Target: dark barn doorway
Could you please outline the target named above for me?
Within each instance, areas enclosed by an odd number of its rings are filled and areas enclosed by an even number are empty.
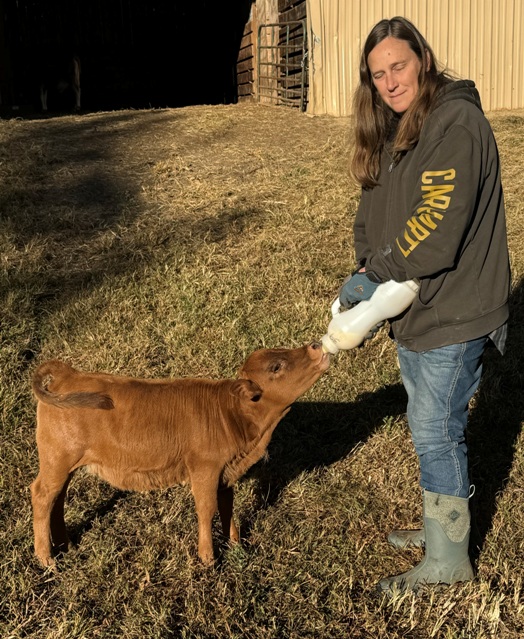
[[[3,110],[39,109],[39,75],[44,64],[57,69],[61,60],[75,54],[81,59],[82,110],[173,107],[201,104],[233,103],[237,101],[236,64],[244,27],[249,18],[252,0],[229,0],[225,3],[214,0],[77,0],[0,0],[0,94]],[[70,106],[70,96],[50,97],[50,109],[67,110]]]

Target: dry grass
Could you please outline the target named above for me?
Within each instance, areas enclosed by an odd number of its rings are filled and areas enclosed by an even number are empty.
[[[81,472],[70,485],[67,520],[77,545],[54,573],[40,569],[33,559],[29,486],[37,471],[30,375],[38,361],[59,356],[79,367],[143,376],[233,376],[247,354],[260,346],[295,346],[323,335],[338,284],[353,266],[351,226],[358,194],[347,178],[347,120],[309,117],[288,110],[250,105],[154,111],[130,111],[37,121],[0,121],[0,429],[0,635],[4,638],[288,638],[515,638],[523,636],[524,470],[522,363],[524,333],[518,319],[523,310],[522,280],[524,112],[492,114],[503,163],[514,286],[508,354],[503,359],[491,352],[471,418],[470,441],[473,480],[477,486],[476,582],[384,602],[373,593],[379,578],[407,568],[418,559],[417,551],[397,552],[384,542],[391,527],[414,525],[421,514],[417,464],[403,416],[405,405],[392,346],[384,331],[362,349],[340,354],[331,369],[290,413],[275,432],[268,461],[257,465],[237,484],[237,510],[243,546],[229,549],[216,539],[220,558],[215,569],[204,570],[196,559],[196,522],[190,491],[180,487],[152,494],[123,493]]]

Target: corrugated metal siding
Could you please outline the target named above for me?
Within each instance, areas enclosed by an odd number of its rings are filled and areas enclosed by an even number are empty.
[[[441,64],[461,77],[474,80],[480,92],[484,110],[524,108],[524,0],[307,0],[310,53],[309,101],[308,112],[318,114],[348,115],[351,110],[351,98],[358,81],[358,69],[361,47],[371,28],[381,19],[402,15],[413,21],[429,42]]]

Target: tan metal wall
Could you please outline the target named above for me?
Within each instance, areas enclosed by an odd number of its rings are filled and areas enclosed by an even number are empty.
[[[460,76],[475,81],[480,93],[484,110],[524,108],[524,0],[307,0],[307,7],[310,51],[308,112],[314,114],[350,115],[352,94],[358,80],[358,67],[361,48],[371,28],[381,19],[401,15],[411,20],[427,39],[440,63]]]

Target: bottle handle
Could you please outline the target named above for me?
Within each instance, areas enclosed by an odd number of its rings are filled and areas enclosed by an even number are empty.
[[[340,314],[341,310],[341,304],[340,299],[338,296],[334,301],[331,306],[331,309],[332,317],[334,317],[339,314]]]

